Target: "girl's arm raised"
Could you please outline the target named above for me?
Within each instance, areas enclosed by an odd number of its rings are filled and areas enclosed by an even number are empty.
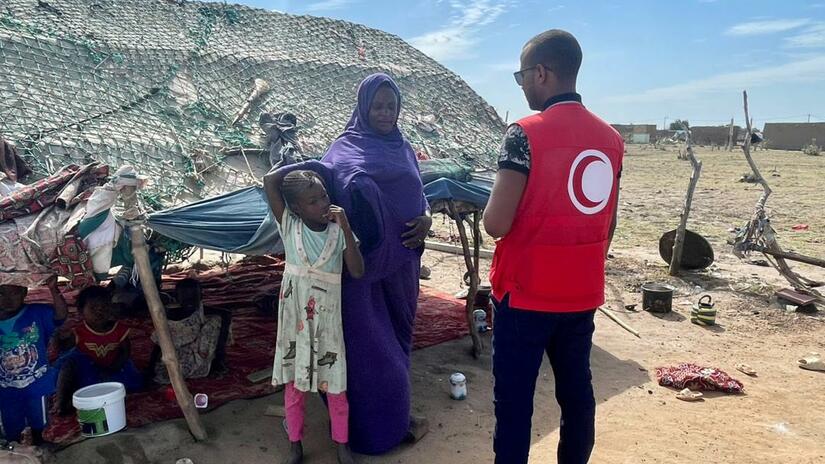
[[[268,202],[276,221],[280,224],[286,207],[281,190],[282,182],[285,174],[282,170],[278,170],[269,173],[264,176],[264,188]]]

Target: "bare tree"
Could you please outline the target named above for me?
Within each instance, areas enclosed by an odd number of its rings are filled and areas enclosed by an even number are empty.
[[[684,129],[686,133],[685,158],[690,160],[693,169],[685,199],[684,206],[675,238],[670,266],[670,275],[678,275],[681,268],[681,261],[686,230],[688,219],[692,204],[692,200],[701,172],[702,166],[702,162],[696,158],[692,148],[690,131],[685,124]]]
[[[754,214],[744,230],[739,233],[735,239],[733,253],[742,258],[751,251],[757,251],[763,253],[768,261],[798,292],[806,294],[816,298],[818,302],[825,303],[825,297],[814,288],[823,284],[801,276],[792,270],[786,260],[792,260],[823,267],[825,267],[825,260],[803,256],[795,253],[784,251],[777,242],[776,235],[766,211],[766,203],[772,191],[766,180],[762,175],[751,154],[751,149],[753,129],[748,107],[747,92],[743,91],[744,110],[747,129],[743,146],[743,151],[747,161],[753,173],[753,179],[764,189],[756,205]]]

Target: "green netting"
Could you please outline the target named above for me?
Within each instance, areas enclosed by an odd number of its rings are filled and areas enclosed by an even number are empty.
[[[436,159],[419,162],[421,177],[424,185],[439,178],[447,178],[459,181],[466,182],[470,180],[471,174],[471,170],[464,164],[456,160],[448,159]]]
[[[339,133],[353,110],[355,90],[362,77],[381,70],[395,76],[406,100],[399,124],[417,149],[435,159],[452,158],[469,167],[492,167],[503,126],[495,111],[454,74],[393,35],[358,25],[324,18],[296,16],[238,6],[162,0],[5,0],[0,6],[0,132],[15,145],[39,176],[51,173],[64,164],[100,161],[116,168],[129,162],[151,178],[150,197],[160,205],[169,205],[230,191],[253,183],[268,166],[266,156],[259,154],[264,135],[256,123],[261,111],[292,112],[298,117],[300,141],[306,154],[318,157]],[[231,123],[252,92],[254,79],[264,79],[272,89],[253,103],[249,114],[232,127]]]

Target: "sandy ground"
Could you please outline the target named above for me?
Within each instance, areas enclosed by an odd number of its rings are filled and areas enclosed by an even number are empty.
[[[598,313],[591,364],[597,401],[597,434],[592,463],[825,463],[825,374],[798,369],[795,361],[808,351],[825,352],[825,316],[794,313],[772,299],[773,292],[785,285],[774,270],[739,262],[724,245],[728,228],[744,224],[760,192],[753,185],[736,182],[747,169],[741,154],[698,150],[705,165],[690,226],[709,237],[717,253],[717,263],[708,270],[671,279],[656,251],[659,234],[675,226],[690,167],[671,151],[633,150],[626,159],[620,226],[608,272],[608,301],[605,306],[642,333],[638,340]],[[414,412],[428,417],[432,431],[417,444],[402,447],[383,457],[359,457],[361,463],[479,463],[492,461],[491,440],[493,429],[489,336],[485,334],[486,354],[477,362],[468,355],[469,338],[414,352],[412,362]],[[250,401],[236,401],[202,417],[211,433],[209,443],[193,444],[181,421],[173,421],[84,442],[60,452],[57,463],[174,463],[177,458],[190,457],[194,463],[278,463],[288,446],[278,419],[262,415],[267,405],[282,403],[281,394]],[[758,152],[758,162],[775,163],[780,176],[770,179],[775,192],[768,204],[774,208],[774,223],[783,245],[818,257],[825,256],[825,218],[821,187],[825,171],[825,157],[815,158],[792,152]],[[676,400],[674,391],[658,386],[652,378],[655,367],[690,361],[723,369],[744,383],[745,395],[708,394],[704,403],[686,403]],[[553,397],[553,374],[545,361],[536,393],[531,463],[555,463],[559,413]],[[308,463],[335,463],[321,401],[309,401],[306,449]],[[663,316],[625,310],[625,304],[641,304],[640,283],[661,280],[677,286],[673,313]],[[427,251],[424,262],[433,269],[432,279],[423,283],[452,293],[461,289],[463,258]],[[703,328],[689,323],[690,305],[706,292],[714,296],[718,311],[716,328]],[[449,399],[447,377],[458,370],[468,377],[469,398],[463,402]],[[748,377],[733,368],[742,361],[756,368],[759,377]],[[825,271],[800,266],[805,275],[825,280]],[[798,223],[810,224],[809,232],[792,233],[791,226]],[[439,236],[449,238],[449,226],[439,226]]]

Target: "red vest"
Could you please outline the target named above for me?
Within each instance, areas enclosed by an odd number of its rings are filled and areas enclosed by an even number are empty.
[[[604,303],[604,268],[611,222],[616,205],[616,191],[624,150],[623,139],[613,128],[576,102],[562,102],[551,106],[543,112],[518,121],[528,139],[531,155],[530,174],[510,232],[497,243],[490,276],[494,296],[500,301],[509,293],[511,306],[515,308],[548,312],[570,312],[592,310]]]

